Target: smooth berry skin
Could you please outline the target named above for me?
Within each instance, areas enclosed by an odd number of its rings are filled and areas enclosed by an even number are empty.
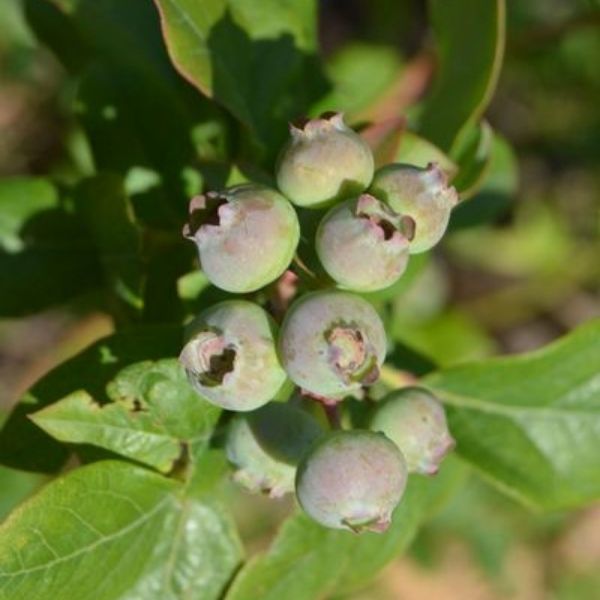
[[[407,472],[405,460],[396,445],[382,434],[366,431],[333,431],[314,445],[299,465],[296,477],[296,495],[304,511],[317,522],[329,528],[350,530],[358,533],[364,531],[384,532],[390,524],[393,510],[401,500],[406,486]]]
[[[344,289],[361,292],[370,292],[386,288],[396,282],[405,271],[409,256],[409,241],[413,234],[413,222],[411,218],[401,216],[371,195],[363,194],[333,207],[321,221],[316,234],[316,250],[321,263],[328,274]]]
[[[188,340],[178,358],[185,369],[189,382],[198,394],[210,402],[225,409],[236,411],[250,411],[260,407],[272,399],[286,381],[286,374],[281,365],[276,352],[275,341],[277,333],[275,323],[261,307],[251,302],[242,300],[231,300],[216,304],[199,315],[190,326]]]
[[[441,461],[454,446],[455,442],[448,429],[444,408],[440,401],[425,388],[409,387],[391,393],[382,400],[375,412],[370,425],[370,430],[382,432],[400,448],[405,457],[409,472],[427,475],[433,475],[438,472]]]
[[[299,223],[295,211],[289,202],[275,190],[256,184],[244,184],[217,193],[213,192],[193,198],[190,203],[190,221],[184,228],[184,236],[195,242],[198,250],[201,267],[206,276],[216,286],[231,293],[246,293],[254,291],[274,281],[287,269],[294,255],[299,239]]]
[[[375,310],[369,302],[351,293],[333,290],[306,294],[291,306],[281,327],[278,346],[282,363],[291,380],[305,391],[317,396],[332,399],[338,399],[376,381],[386,353],[386,337],[383,323]]]
[[[236,415],[229,424],[225,447],[227,457],[236,467],[233,479],[249,492],[266,494],[275,499],[293,491],[297,464],[308,449],[323,432],[316,420],[303,410],[286,404],[272,402],[253,412]]]
[[[373,155],[367,143],[355,132],[346,126],[341,113],[326,113],[319,118],[310,120],[300,125],[290,125],[291,138],[281,152],[276,171],[277,184],[280,191],[296,205],[307,208],[322,208],[342,199],[357,195],[366,189],[372,180],[374,169]]]
[[[394,211],[411,217],[415,223],[415,232],[409,248],[411,254],[422,253],[434,247],[442,238],[447,228],[452,208],[458,203],[458,196],[454,187],[449,186],[446,174],[435,163],[431,163],[425,168],[401,164],[391,164],[383,167],[376,172],[370,189],[370,193],[387,203]]]

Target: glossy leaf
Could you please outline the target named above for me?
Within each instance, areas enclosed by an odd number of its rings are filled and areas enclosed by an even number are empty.
[[[46,375],[25,394],[13,410],[0,432],[0,463],[14,468],[45,472],[54,472],[59,470],[68,458],[69,453],[65,447],[50,437],[28,419],[28,415],[63,398],[76,390],[83,390],[100,403],[108,400],[105,387],[124,367],[144,359],[149,360],[178,355],[183,334],[178,326],[149,326],[115,334],[100,340],[77,356],[67,361]]]
[[[116,403],[100,406],[86,392],[75,392],[62,400],[33,414],[30,418],[40,427],[59,441],[82,444],[86,443],[101,447],[123,455],[165,472],[169,471],[180,454],[180,447],[177,439],[169,434],[160,423],[156,422],[154,416],[144,411],[134,411],[122,404]]]
[[[402,136],[400,142],[395,158],[395,162],[410,164],[425,168],[430,162],[437,162],[441,169],[451,176],[455,174],[458,168],[454,161],[433,144],[422,137],[410,131],[405,131]]]
[[[161,37],[159,17],[151,3],[145,0],[25,0],[28,21],[42,43],[46,44],[78,82],[72,108],[87,135],[96,171],[118,172],[128,183],[137,183],[130,188],[138,217],[162,229],[171,227],[179,229],[187,209],[184,173],[191,171],[197,173],[198,158],[223,159],[222,152],[214,155],[214,147],[222,147],[227,134],[220,111],[195,93],[179,76],[170,62]],[[199,129],[213,130],[210,148],[200,138]],[[145,182],[140,183],[140,173],[145,174]]]
[[[189,496],[185,485],[132,465],[120,462],[104,461],[78,469],[50,484],[11,515],[0,528],[0,598],[4,600],[22,598],[70,598],[102,600],[149,598],[172,600],[194,597],[210,600],[218,598],[241,559],[241,547],[228,514],[204,497]]]
[[[141,308],[142,266],[141,255],[141,234],[134,222],[133,213],[120,178],[113,175],[101,175],[85,180],[77,189],[77,205],[78,211],[93,239],[106,274],[107,283],[120,298],[135,308]]]
[[[428,376],[425,381],[446,401],[450,428],[457,441],[456,451],[482,475],[510,495],[530,506],[549,510],[581,506],[600,498],[600,473],[598,469],[598,441],[600,437],[600,321],[594,321],[542,350],[521,356],[497,358],[456,367]]]
[[[467,125],[478,121],[490,100],[496,85],[504,52],[505,20],[505,0],[430,0],[430,16],[436,40],[439,65],[437,76],[420,118],[419,133],[444,151],[449,152],[462,129]]]
[[[468,202],[461,203],[453,210],[450,225],[451,230],[472,226],[491,221],[507,211],[517,192],[518,184],[518,168],[516,156],[508,141],[496,133],[494,136],[489,165],[486,171],[484,179],[480,188]]]
[[[402,63],[400,56],[396,49],[392,47],[361,43],[352,43],[344,46],[331,58],[327,66],[327,73],[332,83],[332,90],[312,108],[311,114],[315,116],[326,111],[343,111],[347,121],[351,123],[356,118],[360,118],[362,111],[369,108],[384,96],[398,79],[401,73]]]
[[[0,181],[0,272],[2,276],[2,291],[0,295],[0,315],[13,317],[26,315],[70,299],[80,293],[100,286],[101,272],[95,249],[80,218],[73,212],[66,198],[62,198],[55,186],[45,179],[22,177]]]
[[[59,207],[59,199],[57,190],[51,182],[43,178],[23,177],[4,178],[0,183],[0,247],[4,252],[15,253],[24,249],[26,242],[23,238],[22,227],[31,219],[41,212],[55,209]]]
[[[355,588],[367,582],[382,567],[405,549],[412,539],[419,525],[455,487],[462,479],[462,470],[459,465],[447,462],[436,479],[412,477],[408,484],[406,495],[394,513],[392,526],[385,534],[365,534],[357,535],[349,532],[326,529],[300,513],[287,520],[269,550],[248,563],[234,581],[225,600],[275,600],[284,597],[288,600],[309,600],[325,597],[329,594]]]
[[[223,104],[248,129],[255,142],[274,151],[285,135],[285,122],[302,114],[325,88],[314,55],[316,48],[316,3],[312,0],[294,0],[282,3],[277,0],[265,0],[253,3],[228,0],[208,0],[200,3],[195,0],[154,0],[160,12],[165,41],[172,61],[182,75],[202,92]]]
[[[206,443],[221,412],[219,408],[202,399],[191,387],[183,369],[177,359],[165,359],[154,362],[146,361],[130,365],[121,371],[117,375],[107,386],[108,396],[115,402],[123,403],[131,409],[150,412],[159,423],[177,439],[191,443]]]
[[[43,481],[43,476],[36,474],[0,467],[0,522],[2,522],[7,514],[16,506],[27,498]]]
[[[471,125],[464,129],[455,146],[453,157],[459,166],[458,175],[453,179],[452,183],[460,194],[461,201],[467,199],[474,195],[482,185],[489,170],[491,163],[493,150],[494,136],[492,128],[483,120],[480,124]]]

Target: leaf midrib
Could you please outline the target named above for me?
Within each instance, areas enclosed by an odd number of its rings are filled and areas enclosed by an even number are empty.
[[[12,572],[0,572],[0,579],[8,579],[50,568],[61,563],[67,562],[81,555],[92,551],[96,548],[108,542],[111,542],[125,535],[141,526],[164,508],[165,505],[173,500],[172,496],[169,494],[159,502],[152,509],[131,522],[120,530],[112,534],[106,535],[90,544],[81,547],[73,552],[61,556],[46,563]]]
[[[73,418],[41,417],[34,419],[36,422],[47,423],[66,423],[94,429],[108,429],[128,432],[132,434],[142,434],[145,436],[153,438],[157,438],[162,441],[169,441],[177,443],[177,439],[168,433],[152,432],[142,428],[129,427],[124,425],[118,425],[102,423],[98,424],[90,421]]]
[[[476,410],[487,413],[505,416],[525,416],[548,417],[565,418],[587,416],[600,417],[600,409],[591,409],[569,406],[565,407],[531,406],[525,405],[503,404],[487,399],[479,399],[469,396],[452,392],[442,387],[437,387],[433,382],[429,387],[437,393],[447,404],[461,408]]]

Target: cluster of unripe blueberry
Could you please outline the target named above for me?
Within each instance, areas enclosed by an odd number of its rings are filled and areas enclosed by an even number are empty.
[[[384,325],[370,302],[352,292],[376,291],[390,286],[403,275],[410,254],[426,251],[441,239],[458,196],[435,163],[423,168],[395,163],[374,171],[373,155],[364,140],[344,123],[340,113],[329,113],[291,127],[291,138],[281,153],[276,175],[279,191],[259,184],[246,184],[193,198],[184,235],[196,243],[203,272],[214,285],[230,293],[249,294],[277,281],[290,284],[279,296],[284,309],[270,313],[251,299],[227,299],[204,310],[188,327],[187,341],[179,357],[192,386],[202,398],[227,410],[238,412],[229,423],[225,452],[237,468],[235,479],[249,490],[267,492],[274,498],[294,490],[303,509],[315,520],[331,528],[382,531],[389,525],[392,512],[404,493],[408,473],[433,474],[453,443],[440,402],[426,389],[414,387],[398,390],[376,403],[368,429],[325,429],[303,405],[302,397],[321,402],[330,415],[347,396],[361,397],[365,389],[377,380],[388,348]],[[304,293],[290,270],[301,237],[312,247],[331,286]],[[320,218],[316,230],[299,225],[310,209]],[[295,390],[290,400],[282,401],[291,382]]]

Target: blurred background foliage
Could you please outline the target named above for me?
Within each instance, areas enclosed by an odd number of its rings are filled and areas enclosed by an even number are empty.
[[[494,354],[522,352],[541,346],[600,313],[600,5],[595,0],[534,0],[507,3],[507,39],[505,61],[487,119],[496,134],[493,140],[484,127],[470,132],[450,154],[453,161],[470,154],[474,165],[483,151],[485,166],[460,182],[470,198],[454,213],[450,233],[435,254],[418,260],[393,294],[389,328],[394,338],[443,366]],[[99,22],[95,40],[85,28],[56,37],[54,14],[43,0],[2,0],[0,12],[0,193],[30,193],[32,184],[39,202],[74,217],[61,235],[76,236],[79,226],[72,209],[78,197],[57,198],[55,185],[72,186],[95,170],[94,160],[122,175],[124,191],[112,179],[102,181],[108,194],[127,193],[139,217],[154,226],[181,223],[186,198],[203,187],[238,181],[249,173],[260,179],[272,158],[264,148],[252,147],[237,133],[230,116],[204,99],[171,69],[164,54],[156,57],[154,73],[142,70],[140,56],[154,53],[159,34],[153,5],[141,11],[156,39],[145,39],[143,27],[119,32],[107,40]],[[407,556],[392,563],[371,588],[351,599],[487,599],[504,598],[580,600],[596,598],[600,587],[600,506],[572,514],[534,515],[477,480],[469,480],[446,508],[422,530]],[[436,67],[425,2],[414,0],[325,0],[320,3],[319,38],[325,74],[312,73],[306,94],[319,98],[312,111],[342,108],[354,125],[404,116],[410,125],[422,116],[416,101],[424,95]],[[106,333],[140,303],[135,265],[116,265],[128,287],[116,290],[124,305],[114,311],[114,299],[97,290],[98,266],[81,239],[79,263],[65,267],[58,282],[39,273],[40,294],[52,295],[56,305],[47,309],[34,294],[26,307],[21,299],[10,298],[1,282],[14,275],[10,263],[0,263],[0,302],[11,317],[0,319],[0,407],[4,412],[36,378]],[[163,298],[161,305],[145,304],[147,320],[177,316],[180,304],[157,292],[169,276],[176,278],[181,300],[196,299],[205,284],[196,277],[181,278],[181,265],[189,261],[190,248],[160,234],[143,240],[149,272],[145,298]],[[271,503],[258,499],[253,504],[232,489],[243,532],[251,548],[264,548],[276,522]],[[0,468],[0,518],[43,482],[42,477]],[[19,215],[0,214],[3,251],[18,251],[22,240],[14,229]],[[402,150],[405,159],[418,161],[423,147],[406,132]],[[260,119],[255,125],[269,146],[285,129],[270,132]],[[88,291],[73,298],[66,284],[73,280]],[[121,64],[114,56],[125,48],[132,52]],[[246,157],[263,152],[261,161],[251,166]],[[87,55],[92,47],[96,55],[91,67]],[[231,155],[237,158],[234,168],[226,162]],[[150,88],[135,88],[143,78]],[[40,177],[49,173],[56,184]]]

